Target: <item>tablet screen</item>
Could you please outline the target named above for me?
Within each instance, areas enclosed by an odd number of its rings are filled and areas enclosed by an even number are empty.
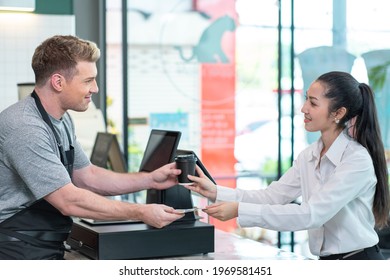
[[[181,132],[177,131],[173,131],[159,130],[153,129],[150,134],[148,142],[145,149],[142,161],[140,167],[140,171],[151,172],[160,167],[173,161],[175,156],[176,150],[181,136]]]

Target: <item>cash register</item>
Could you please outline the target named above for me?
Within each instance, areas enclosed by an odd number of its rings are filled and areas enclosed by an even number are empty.
[[[97,221],[85,219],[74,218],[72,230],[67,242],[72,248],[92,259],[144,259],[170,257],[199,254],[206,254],[214,251],[214,226],[200,221],[196,211],[189,210],[184,217],[161,229],[155,228],[138,221]],[[178,153],[191,153],[193,151],[177,150],[181,134],[179,131],[159,130],[152,128],[140,167],[140,172],[150,172],[172,161]],[[146,203],[162,203],[177,209],[194,209],[191,192],[179,184],[165,190],[147,190]],[[118,166],[118,163],[110,162],[110,158],[118,159],[119,146],[114,134],[98,133],[91,157],[92,164],[97,159],[95,163],[101,166]],[[214,181],[198,157],[197,163],[209,178]],[[106,153],[102,157],[101,153]]]

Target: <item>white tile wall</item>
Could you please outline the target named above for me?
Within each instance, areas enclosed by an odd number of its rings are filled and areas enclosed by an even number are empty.
[[[45,39],[56,34],[71,35],[75,35],[75,17],[72,15],[42,15],[23,13],[0,13],[0,111],[1,111],[18,100],[17,85],[19,83],[34,82],[34,75],[31,66],[31,58],[36,47]]]

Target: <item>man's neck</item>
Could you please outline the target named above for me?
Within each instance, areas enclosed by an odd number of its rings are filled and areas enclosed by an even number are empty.
[[[60,120],[65,113],[66,112],[62,109],[55,93],[48,91],[42,88],[37,88],[36,86],[35,90],[41,102],[43,107],[48,114],[54,118]]]

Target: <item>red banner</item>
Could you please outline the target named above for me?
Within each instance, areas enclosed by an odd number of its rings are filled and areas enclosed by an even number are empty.
[[[211,173],[215,177],[218,184],[236,188],[235,169],[236,160],[234,156],[235,124],[235,32],[237,19],[234,0],[197,0],[195,6],[196,9],[206,15],[210,18],[210,25],[203,33],[197,49],[199,62],[202,63],[201,72],[201,96],[202,102],[201,107],[202,123],[201,156],[203,161]],[[226,231],[230,231],[236,228],[236,223],[235,219],[227,222],[221,222],[211,218],[211,222],[218,228]]]

